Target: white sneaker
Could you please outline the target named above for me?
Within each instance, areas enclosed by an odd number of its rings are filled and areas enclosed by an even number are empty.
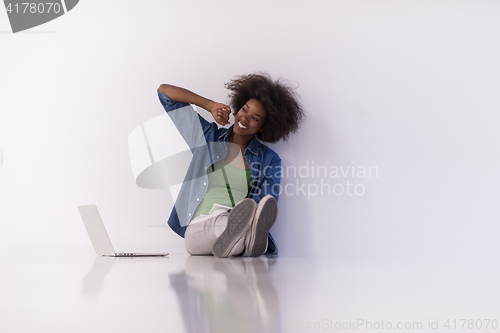
[[[277,202],[275,198],[270,195],[266,195],[260,202],[256,210],[255,217],[246,237],[246,245],[248,253],[253,257],[261,256],[267,251],[267,241],[269,232],[276,220],[278,211]]]
[[[213,246],[212,251],[213,255],[222,258],[229,256],[229,255],[236,244],[244,237],[252,222],[254,217],[256,205],[255,200],[248,198],[241,200],[234,208],[231,209],[228,218],[228,222],[225,229],[217,239]]]

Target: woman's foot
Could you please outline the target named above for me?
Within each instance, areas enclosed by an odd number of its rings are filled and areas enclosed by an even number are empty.
[[[247,232],[246,245],[249,254],[253,257],[261,256],[267,251],[267,241],[269,232],[276,220],[278,211],[277,202],[273,196],[267,194],[260,202],[256,210],[254,221],[251,226],[249,231]]]
[[[244,237],[254,218],[256,204],[253,199],[246,198],[241,201],[230,211],[226,228],[217,239],[213,246],[212,251],[213,255],[219,257],[225,257],[229,256],[235,245]]]

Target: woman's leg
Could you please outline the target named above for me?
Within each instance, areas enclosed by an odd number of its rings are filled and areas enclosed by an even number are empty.
[[[262,199],[256,210],[255,203],[250,199],[244,199],[233,208],[231,215],[225,209],[218,209],[208,215],[202,215],[192,220],[186,230],[185,237],[185,243],[187,251],[193,255],[209,255],[213,254],[220,257],[235,256],[242,254],[255,257],[264,254],[267,248],[267,242],[269,231],[277,218],[277,203],[273,196],[268,195]],[[232,221],[228,227],[229,217],[231,216]],[[255,219],[253,218],[255,210]]]
[[[218,257],[225,257],[243,254],[245,246],[245,241],[247,230],[251,227],[255,212],[256,204],[254,200],[247,198],[241,201],[235,206],[231,210],[228,216],[227,226],[217,239],[212,250],[213,254]]]
[[[245,238],[244,236],[237,240],[236,242],[230,243],[226,236],[229,230],[234,228],[227,228],[230,214],[226,209],[218,209],[208,215],[201,215],[192,220],[186,230],[185,237],[185,245],[188,252],[192,255],[213,255],[213,249],[214,245],[222,234],[225,235],[219,240],[227,243],[226,245],[231,247],[228,254],[225,256],[236,256],[242,254],[245,249]],[[219,253],[216,254],[220,257]]]
[[[219,209],[208,215],[201,215],[192,220],[186,229],[185,238],[185,245],[188,252],[193,255],[212,255],[212,248],[217,239],[226,227],[229,213],[223,209]]]
[[[246,246],[245,256],[250,256],[255,257],[263,255],[266,252],[268,244],[268,238],[269,232],[276,220],[278,212],[278,208],[276,199],[270,195],[266,195],[260,202],[256,210],[254,220],[246,235],[245,248]]]

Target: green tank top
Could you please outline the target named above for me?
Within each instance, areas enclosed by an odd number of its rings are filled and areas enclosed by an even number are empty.
[[[232,166],[223,159],[220,161],[215,163],[207,169],[208,181],[208,186],[207,191],[201,202],[198,206],[193,215],[194,218],[203,214],[207,215],[215,203],[229,207],[233,207],[231,196],[235,205],[236,203],[247,197],[251,188],[252,180],[252,176],[249,169],[243,169]],[[228,183],[225,181],[223,169],[226,175]]]

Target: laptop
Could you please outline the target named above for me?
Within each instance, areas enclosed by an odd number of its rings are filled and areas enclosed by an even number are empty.
[[[116,253],[109,238],[99,213],[97,207],[93,204],[91,205],[77,206],[93,246],[97,255],[113,257],[135,257],[168,256],[168,253],[157,254],[147,253]]]

